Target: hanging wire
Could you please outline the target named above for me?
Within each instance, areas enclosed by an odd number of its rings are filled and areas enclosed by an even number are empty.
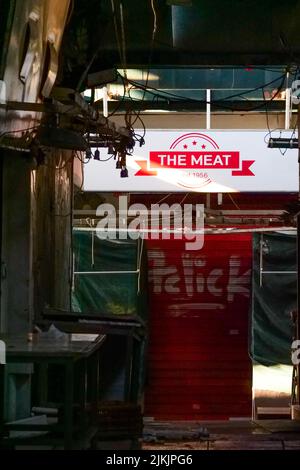
[[[122,54],[121,41],[119,35],[119,30],[117,22],[116,10],[115,5],[115,1],[113,0],[111,0],[111,4],[113,17],[115,33],[119,55],[121,63],[122,63]]]
[[[277,91],[268,102],[269,103],[273,101],[278,95],[281,91],[283,87],[286,77],[288,70],[282,75],[268,82],[251,89],[239,93],[233,94],[221,99],[217,100],[211,100],[209,103],[219,108],[227,109],[233,111],[245,112],[257,110],[265,107],[265,103],[260,104],[247,109],[241,108],[233,107],[229,105],[228,101],[234,98],[243,97],[248,94],[257,91],[277,82],[281,80],[280,84]],[[135,101],[144,102],[145,92],[152,94],[154,97],[163,99],[169,102],[168,97],[173,98],[179,102],[191,102],[204,104],[208,104],[208,100],[199,100],[195,98],[186,97],[152,87],[148,83],[144,84],[128,79],[128,83],[131,83],[135,88],[143,90],[143,96],[141,100],[133,100]],[[137,114],[138,116],[141,112],[140,110]],[[134,126],[136,119],[132,124]]]
[[[122,56],[122,61],[123,69],[125,80],[127,80],[127,67],[126,62],[127,64],[126,57],[126,44],[125,29],[124,22],[123,5],[121,1],[120,4],[120,14],[121,26],[122,46],[121,50]]]
[[[153,15],[153,26],[151,39],[149,55],[148,60],[147,73],[146,77],[145,86],[143,90],[142,102],[144,101],[147,90],[149,80],[150,70],[153,52],[154,42],[157,31],[157,15],[154,0],[150,0],[150,3]],[[130,127],[132,130],[134,125],[138,120],[142,121],[140,117],[141,111],[140,109],[140,111],[133,113],[135,114],[135,118],[132,122],[130,118]],[[145,135],[145,131],[144,129],[144,134],[143,139]],[[143,123],[143,127],[145,130],[145,127]]]
[[[269,121],[268,104],[269,100],[267,101],[265,97],[265,91],[263,86],[262,88],[262,95],[265,107],[265,113],[268,132],[265,136],[264,139],[265,143],[268,143],[267,139],[271,137],[272,133],[272,132],[279,131],[281,136],[282,128],[277,128],[271,129]],[[297,119],[296,122],[292,130],[292,132],[290,138],[291,140],[294,136],[296,131],[297,125]],[[283,83],[281,83],[281,85],[273,96],[273,99],[282,91]],[[280,147],[278,149],[282,155],[285,155],[288,149],[289,148],[285,148],[283,151]],[[288,72],[286,75],[286,79],[288,80]],[[297,74],[297,70],[294,74],[295,75]]]
[[[241,210],[239,206],[234,200],[230,193],[228,193],[228,195],[230,199],[234,205],[238,210]]]

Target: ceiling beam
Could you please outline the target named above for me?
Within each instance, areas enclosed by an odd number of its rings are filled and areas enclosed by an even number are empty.
[[[125,101],[121,102],[111,101],[108,102],[109,112],[117,112],[133,110],[138,111],[152,110],[183,111],[191,111],[206,112],[206,103],[199,101],[181,100],[176,101],[167,99],[166,100],[156,101],[149,100],[137,101]],[[258,110],[265,111],[265,106],[263,101],[253,100],[233,101],[225,100],[227,101],[222,101],[211,104],[211,112],[224,111],[252,111],[250,110],[257,111]],[[266,101],[266,104],[268,111],[284,112],[285,108],[285,101],[277,100],[270,101]],[[102,101],[94,104],[102,110]]]

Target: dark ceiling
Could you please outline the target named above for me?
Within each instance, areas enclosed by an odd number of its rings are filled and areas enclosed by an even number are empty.
[[[300,0],[193,0],[192,6],[170,6],[166,0],[74,0],[72,14],[65,33],[63,47],[63,68],[61,72],[61,83],[81,89],[88,73],[115,67],[137,67],[141,68],[184,67],[265,65],[282,65],[297,64],[300,56]],[[116,10],[113,16],[112,4]],[[156,31],[153,30],[156,21]]]

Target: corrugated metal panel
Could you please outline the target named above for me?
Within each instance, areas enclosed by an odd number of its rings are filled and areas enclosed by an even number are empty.
[[[240,235],[206,235],[204,247],[201,251],[185,251],[184,241],[148,241],[149,272],[151,285],[150,294],[150,340],[148,360],[148,382],[146,392],[145,415],[163,419],[224,419],[251,415],[251,364],[248,354],[248,316],[251,275],[251,235],[246,234]]]

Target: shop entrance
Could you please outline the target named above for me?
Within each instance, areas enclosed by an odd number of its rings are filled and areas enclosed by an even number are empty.
[[[251,285],[252,234],[230,234],[226,235],[206,235],[203,248],[199,251],[185,251],[184,241],[172,240],[147,241],[148,249],[150,288],[150,333],[148,359],[148,373],[145,400],[145,415],[159,419],[178,420],[213,419],[217,420],[251,416],[252,388],[252,368],[248,350],[248,325]]]

